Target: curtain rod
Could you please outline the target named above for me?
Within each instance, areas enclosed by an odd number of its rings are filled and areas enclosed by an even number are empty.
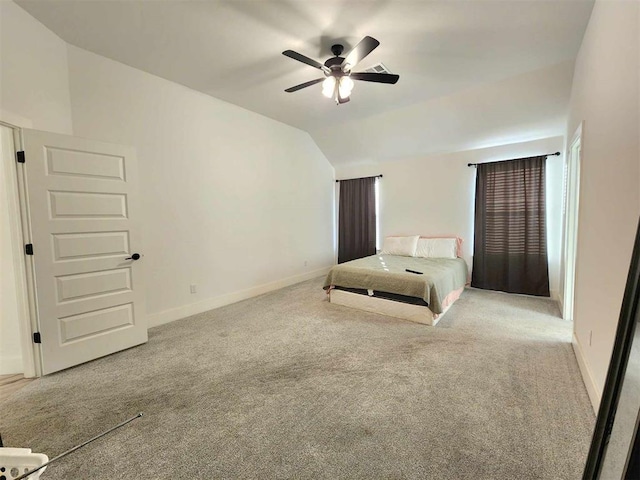
[[[535,157],[537,156],[531,156],[527,157],[523,157],[514,159],[505,160],[490,162],[482,162],[485,163],[496,163],[515,160],[521,160]],[[558,156],[562,153],[558,152],[541,155],[539,156]],[[473,166],[475,167],[480,164],[476,163],[468,163],[469,167]]]
[[[352,180],[366,178],[381,178],[384,176],[381,174],[379,175],[367,177],[363,177],[348,179],[336,180],[336,183],[338,183],[341,181]]]

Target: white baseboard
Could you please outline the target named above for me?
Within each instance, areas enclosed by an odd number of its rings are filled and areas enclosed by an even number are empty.
[[[327,274],[331,266],[323,268],[253,287],[248,289],[211,298],[195,303],[147,315],[148,328],[151,328],[207,311],[244,300],[314,278]]]
[[[8,355],[0,352],[0,375],[19,374],[24,372],[24,369],[22,356]]]
[[[578,339],[574,333],[572,340],[572,345],[579,367],[586,388],[594,411],[597,415],[601,400],[601,396],[600,389],[598,389],[586,362],[583,350]]]

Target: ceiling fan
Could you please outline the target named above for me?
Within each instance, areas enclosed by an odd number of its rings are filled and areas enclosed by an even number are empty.
[[[337,44],[332,46],[331,50],[335,57],[330,58],[323,64],[292,50],[287,50],[281,53],[286,56],[321,70],[326,77],[309,81],[286,89],[285,92],[291,93],[322,82],[323,93],[327,98],[332,98],[339,104],[348,102],[354,85],[353,80],[392,84],[398,81],[399,75],[385,73],[351,72],[353,68],[379,45],[379,41],[369,36],[365,36],[345,57],[341,56],[344,49],[343,45]]]

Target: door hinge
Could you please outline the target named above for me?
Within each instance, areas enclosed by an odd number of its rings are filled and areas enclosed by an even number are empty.
[[[30,243],[25,245],[25,254],[28,255],[32,255],[34,254],[33,249],[33,244]]]
[[[26,159],[25,158],[25,152],[23,151],[19,151],[17,152],[16,153],[16,159],[18,163],[25,163]]]
[[[40,332],[34,332],[33,335],[33,342],[39,344],[41,344],[41,336]]]

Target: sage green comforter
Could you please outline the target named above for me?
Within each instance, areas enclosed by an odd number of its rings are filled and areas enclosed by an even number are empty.
[[[325,290],[335,286],[347,288],[367,289],[384,292],[421,298],[426,302],[433,313],[440,314],[443,310],[442,304],[446,296],[453,291],[463,287],[467,283],[468,273],[467,263],[462,259],[425,258],[388,255],[373,255],[334,266],[327,276],[324,285]],[[405,269],[423,272],[422,275],[406,272]]]

